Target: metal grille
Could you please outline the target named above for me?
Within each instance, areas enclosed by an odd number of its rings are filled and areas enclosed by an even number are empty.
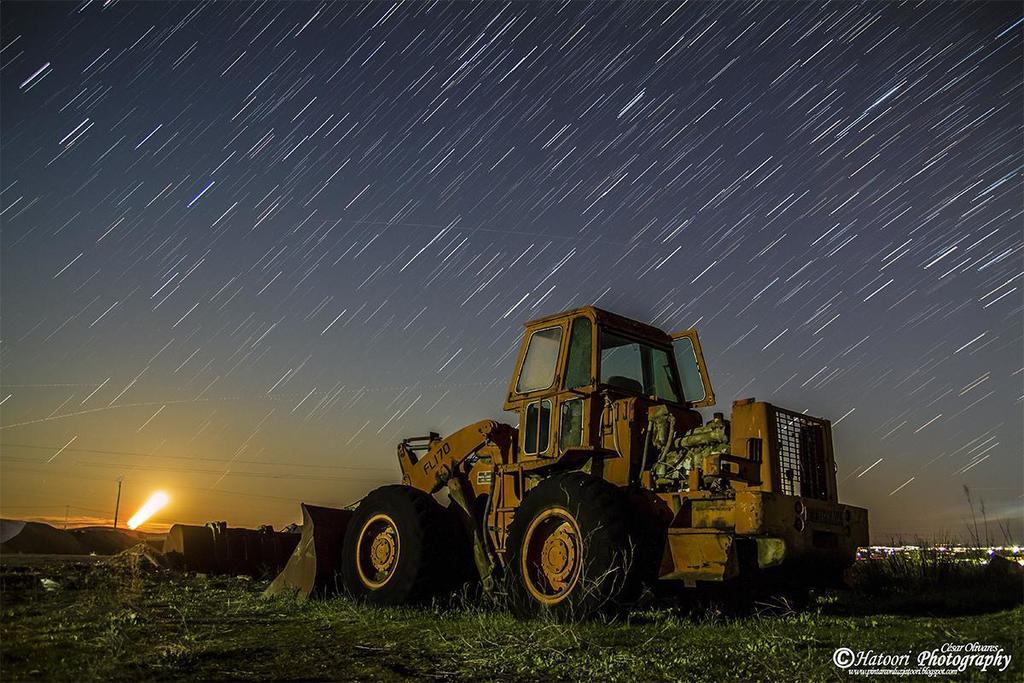
[[[825,444],[824,425],[816,419],[787,411],[776,409],[775,416],[777,439],[777,448],[781,490],[784,495],[790,495],[821,499],[827,499],[827,479],[825,469]]]

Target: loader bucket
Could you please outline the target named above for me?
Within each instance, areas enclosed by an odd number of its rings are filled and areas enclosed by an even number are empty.
[[[301,538],[285,567],[265,591],[263,596],[288,595],[303,601],[314,595],[326,595],[336,592],[338,583],[336,578],[340,565],[342,545],[346,528],[353,512],[348,510],[315,506],[302,503],[301,507],[303,515]]]

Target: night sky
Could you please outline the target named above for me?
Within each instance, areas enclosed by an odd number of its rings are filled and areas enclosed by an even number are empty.
[[[991,523],[1008,520],[1020,539],[1024,485],[1022,386],[1022,23],[1019,3],[696,3],[392,4],[95,2],[2,4],[2,195],[2,513],[9,517],[111,519],[117,477],[123,474],[122,520],[158,487],[173,497],[159,521],[285,524],[299,519],[298,501],[344,505],[399,475],[393,447],[401,438],[503,416],[501,403],[526,319],[590,303],[672,330],[698,327],[722,410],[750,395],[834,420],[841,498],[871,508],[873,538],[966,535],[966,484]]]

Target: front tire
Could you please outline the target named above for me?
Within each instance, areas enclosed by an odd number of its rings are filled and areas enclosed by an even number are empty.
[[[519,507],[509,528],[508,565],[511,574],[512,610],[519,617],[549,615],[557,619],[584,619],[600,613],[613,614],[627,607],[640,593],[643,573],[637,550],[638,536],[630,532],[629,509],[624,491],[602,479],[579,472],[551,476],[530,490]]]
[[[403,485],[391,485],[378,488],[367,495],[359,505],[347,527],[342,552],[342,579],[347,592],[357,599],[374,605],[391,606],[425,601],[442,590],[450,573],[451,553],[447,552],[450,539],[445,537],[451,526],[443,508],[428,493]]]

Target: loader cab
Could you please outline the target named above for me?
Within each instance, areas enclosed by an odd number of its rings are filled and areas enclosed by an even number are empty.
[[[576,454],[585,455],[605,447],[608,428],[602,429],[602,414],[608,402],[634,397],[648,404],[665,404],[677,412],[715,403],[696,332],[691,330],[671,335],[651,326],[593,307],[585,307],[528,322],[504,405],[504,410],[516,412],[519,418],[518,454],[521,462],[557,459]]]

